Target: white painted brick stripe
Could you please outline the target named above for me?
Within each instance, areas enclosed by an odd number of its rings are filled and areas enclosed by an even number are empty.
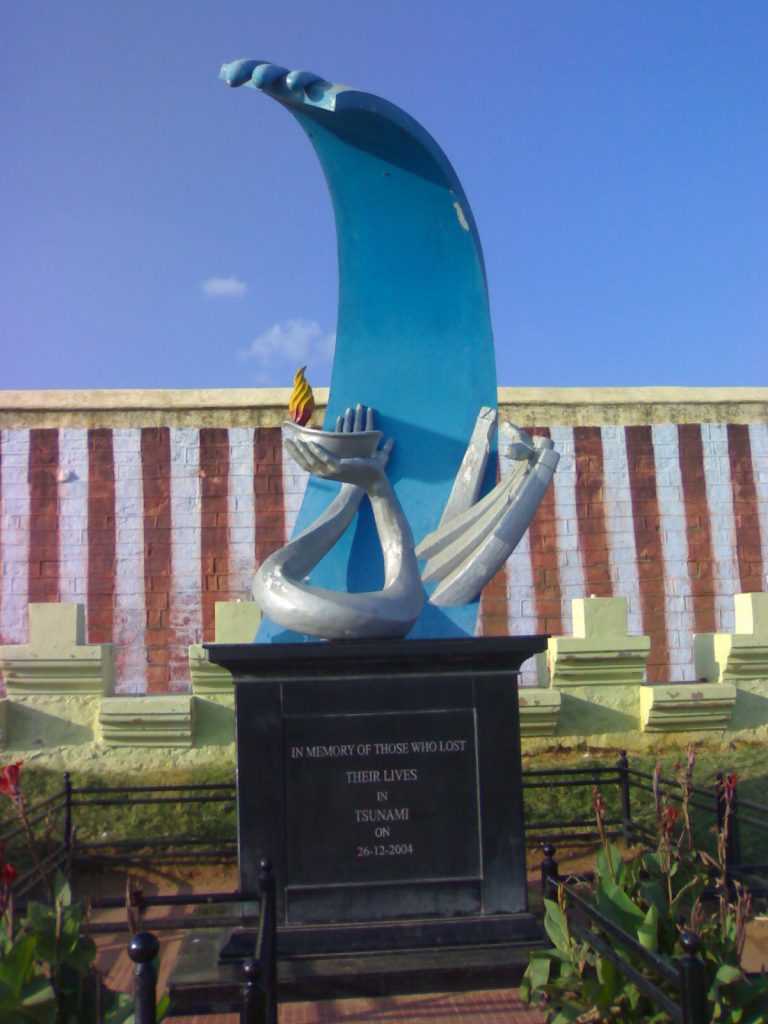
[[[572,634],[572,599],[585,596],[586,586],[579,537],[576,504],[576,469],[573,427],[551,427],[550,435],[556,449],[560,454],[560,460],[554,475],[554,480],[559,578],[561,594],[561,612],[563,635]]]
[[[702,424],[703,458],[714,562],[715,605],[717,629],[721,632],[732,632],[734,624],[733,595],[740,591],[740,577],[737,557],[727,429],[725,424]]]
[[[285,529],[285,535],[287,539],[291,539],[310,475],[292,459],[287,450],[283,439],[282,454],[283,498]]]
[[[2,590],[0,608],[0,639],[4,644],[26,643],[28,638],[28,575],[30,520],[30,491],[28,477],[30,435],[27,429],[7,429],[2,431],[2,483],[0,499],[0,555],[2,559]]]
[[[59,594],[61,602],[87,604],[88,556],[88,443],[87,430],[64,428],[59,431],[59,475],[58,498],[59,536]]]
[[[255,513],[253,479],[253,459],[254,429],[246,427],[229,428],[229,475],[228,498],[229,528],[229,559],[232,599],[250,600],[253,576],[255,572]]]
[[[637,635],[642,634],[642,620],[631,495],[629,481],[626,441],[624,427],[611,425],[601,427],[603,447],[604,477],[604,504],[611,573],[614,595],[627,597],[628,601],[628,626],[630,634]]]
[[[693,635],[695,627],[688,559],[687,525],[679,459],[678,431],[674,423],[652,426],[652,433],[656,471],[656,488],[661,521],[661,538],[664,561],[665,601],[665,614],[670,672],[670,678],[674,680],[691,680],[695,679],[693,661]]]
[[[174,635],[174,643],[181,648],[170,661],[171,685],[174,690],[188,686],[189,678],[185,647],[202,641],[201,560],[201,498],[199,429],[193,428],[171,428],[169,433],[171,477],[171,544],[172,578],[170,598],[170,625]]]
[[[139,428],[114,428],[113,433],[115,476],[116,539],[116,573],[113,641],[115,646],[115,690],[119,693],[144,693],[147,686],[145,640],[146,611],[145,606],[143,507],[143,494],[141,460],[141,434]]]

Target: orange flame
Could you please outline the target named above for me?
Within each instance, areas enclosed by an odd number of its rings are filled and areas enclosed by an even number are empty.
[[[306,367],[302,367],[296,371],[292,390],[288,406],[288,413],[292,420],[301,426],[305,425],[310,419],[315,407],[314,397],[311,387],[305,378],[304,373]]]

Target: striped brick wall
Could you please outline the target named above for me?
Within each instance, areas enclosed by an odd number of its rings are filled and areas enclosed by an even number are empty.
[[[182,426],[7,427],[0,432],[0,642],[25,643],[28,601],[78,601],[86,606],[89,641],[116,644],[117,692],[163,692],[188,689],[187,646],[213,637],[214,602],[249,597],[252,576],[259,563],[290,536],[308,479],[284,451],[278,426]],[[732,628],[732,596],[739,591],[764,589],[768,567],[768,425],[764,423],[680,423],[569,425],[554,422],[530,428],[551,437],[562,456],[558,472],[527,536],[484,592],[478,631],[484,635],[571,631],[570,599],[586,594],[627,596],[631,630],[651,635],[650,681],[693,678],[692,633]],[[503,476],[512,468],[502,453],[498,472]]]

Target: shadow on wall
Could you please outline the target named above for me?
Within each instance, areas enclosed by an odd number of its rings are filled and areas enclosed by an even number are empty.
[[[234,742],[234,710],[231,700],[227,703],[225,698],[220,700],[195,696],[195,746],[215,746],[219,747],[232,746]]]
[[[612,693],[595,695],[590,694],[588,699],[566,691],[562,691],[561,720],[560,732],[578,736],[603,735],[638,731],[638,699],[635,687],[611,687]]]
[[[62,707],[60,714],[52,713],[26,704],[22,698],[14,701],[9,708],[10,716],[6,749],[11,750],[15,749],[27,751],[58,746],[79,746],[90,744],[94,741],[93,725],[87,721],[78,721],[74,719],[72,706],[68,703]],[[92,719],[97,707],[96,702],[87,701],[82,711]]]
[[[737,689],[736,701],[732,711],[729,727],[731,731],[746,729],[752,730],[768,725],[768,697],[760,693],[752,692],[742,685]]]

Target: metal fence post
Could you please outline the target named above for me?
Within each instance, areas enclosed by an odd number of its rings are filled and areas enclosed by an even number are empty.
[[[691,931],[684,930],[679,937],[685,953],[678,961],[680,985],[682,1020],[683,1024],[708,1024],[709,1018],[707,1006],[707,990],[704,964],[697,954],[700,947],[700,940],[697,934]]]
[[[555,858],[556,848],[550,844],[545,844],[543,847],[544,856],[541,863],[541,885],[543,898],[554,899],[559,879],[558,866]]]
[[[65,798],[64,813],[64,834],[63,838],[65,853],[70,854],[72,847],[72,787],[71,776],[69,772],[64,772],[64,794]]]
[[[628,758],[626,750],[621,750],[617,763],[617,770],[619,774],[619,779],[623,836],[626,843],[630,844],[632,836],[631,806],[630,789],[629,766]]]
[[[155,1024],[156,1016],[156,975],[154,962],[159,950],[159,944],[157,938],[149,932],[141,932],[133,936],[128,948],[129,956],[136,966],[134,968],[134,1004],[135,1024]]]
[[[263,904],[262,911],[264,926],[262,945],[261,976],[265,997],[265,1024],[277,1024],[278,1020],[277,960],[276,941],[276,904],[275,881],[271,863],[263,858],[260,862],[259,883],[259,890]]]
[[[264,1015],[265,997],[258,984],[260,973],[259,963],[252,959],[248,959],[243,962],[242,969],[246,979],[242,996],[242,1007],[240,1013],[240,1024],[264,1024]]]

